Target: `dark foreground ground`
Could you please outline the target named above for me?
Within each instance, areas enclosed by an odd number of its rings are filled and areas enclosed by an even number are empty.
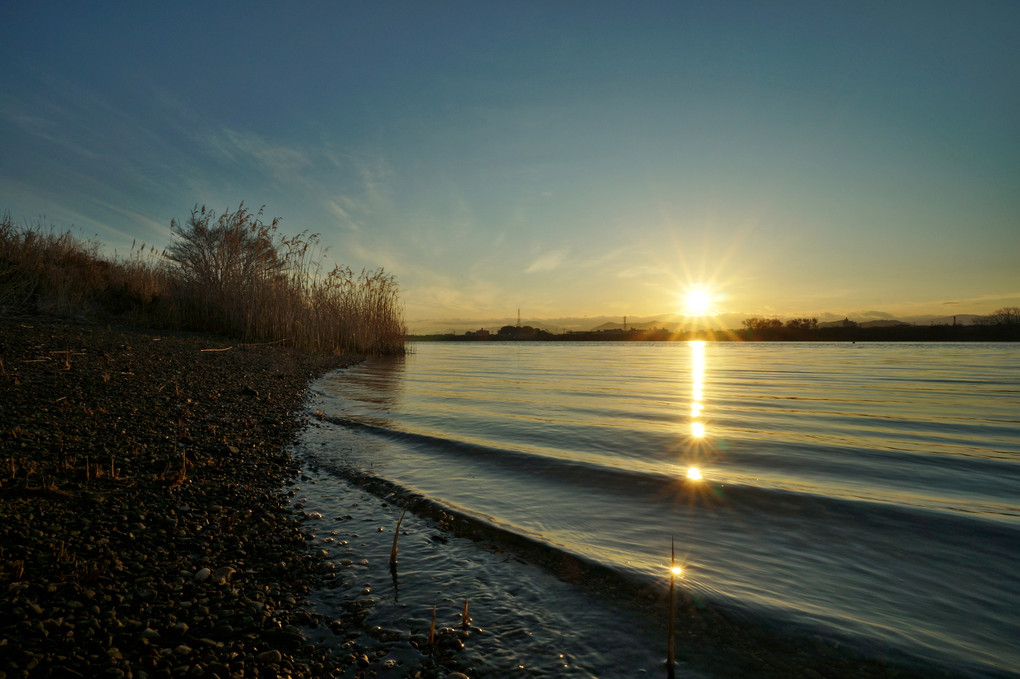
[[[306,644],[298,626],[326,623],[307,612],[302,599],[315,583],[334,577],[331,563],[309,550],[298,518],[286,509],[283,485],[296,471],[283,448],[299,424],[297,415],[308,380],[342,364],[342,359],[303,355],[278,346],[244,346],[204,336],[171,335],[26,318],[0,320],[0,677],[186,677],[333,676],[359,660],[357,652],[319,649]]]

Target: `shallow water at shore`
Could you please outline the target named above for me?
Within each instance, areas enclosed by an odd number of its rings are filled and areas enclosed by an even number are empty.
[[[312,406],[323,413],[314,439],[302,446],[338,479],[353,472],[376,477],[529,546],[613,571],[640,592],[660,588],[672,536],[688,571],[683,585],[704,600],[810,637],[820,636],[874,655],[910,660],[927,656],[948,670],[976,676],[1005,676],[1020,661],[1018,620],[1010,605],[1020,594],[1014,566],[1019,535],[1020,361],[1014,345],[616,345],[422,344],[406,360],[372,361],[317,381]],[[690,466],[701,468],[703,480],[685,478]]]
[[[469,676],[561,677],[664,676],[665,601],[652,593],[646,602],[658,613],[649,617],[610,602],[582,586],[572,585],[496,546],[451,534],[442,523],[407,512],[401,523],[396,577],[388,566],[394,528],[402,512],[394,496],[379,497],[338,479],[338,471],[305,459],[307,464],[296,489],[295,502],[306,514],[323,516],[308,523],[315,549],[325,549],[340,567],[341,585],[313,595],[313,610],[329,617],[347,609],[362,611],[365,619],[357,627],[333,636],[320,627],[317,640],[336,645],[349,635],[368,651],[379,649],[380,657],[397,661],[390,669],[379,663],[369,667],[383,676],[400,677],[419,664],[424,656],[407,642],[412,635],[427,636],[434,605],[438,629],[461,633],[464,602],[469,601],[470,631],[462,639],[463,648],[452,655]],[[706,677],[681,663],[676,675],[684,679],[697,679]]]

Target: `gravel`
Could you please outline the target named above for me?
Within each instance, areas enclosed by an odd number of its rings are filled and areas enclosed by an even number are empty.
[[[301,630],[327,623],[309,611],[306,594],[335,577],[334,566],[319,552],[311,551],[300,515],[288,509],[285,485],[298,469],[284,448],[300,424],[298,415],[309,380],[354,359],[301,354],[278,345],[245,345],[205,335],[170,334],[25,317],[0,319],[0,677],[338,677],[352,664],[350,648],[340,652],[308,643]]]

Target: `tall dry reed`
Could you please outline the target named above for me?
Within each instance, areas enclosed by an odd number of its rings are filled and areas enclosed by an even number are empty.
[[[165,287],[166,277],[157,252],[144,246],[133,248],[128,258],[110,262],[100,254],[101,244],[94,240],[81,238],[70,231],[59,231],[40,222],[26,225],[16,224],[6,212],[0,219],[0,313],[36,313],[75,318],[88,318],[100,314],[128,314],[153,303]]]
[[[381,270],[356,273],[341,265],[324,271],[325,251],[315,234],[283,235],[277,219],[265,224],[262,211],[252,212],[243,206],[218,216],[212,210],[195,207],[186,223],[170,222],[174,240],[164,251],[133,246],[128,257],[108,259],[100,255],[100,243],[39,225],[16,225],[6,213],[0,220],[0,313],[22,312],[52,314],[67,317],[120,317],[131,322],[165,328],[218,332],[249,342],[285,342],[305,351],[372,354],[402,353],[405,333],[397,279]]]

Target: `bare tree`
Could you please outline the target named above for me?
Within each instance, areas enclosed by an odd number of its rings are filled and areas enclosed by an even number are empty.
[[[280,273],[285,264],[277,248],[276,235],[279,219],[275,219],[268,225],[262,221],[263,209],[254,214],[241,203],[236,211],[224,213],[217,218],[215,212],[196,205],[185,225],[171,220],[171,230],[176,239],[167,249],[167,257],[178,265],[185,279],[202,287],[215,298],[222,299],[230,292],[272,277]]]
[[[997,310],[988,316],[988,318],[992,324],[1012,326],[1016,325],[1020,325],[1020,307],[1004,307]]]

